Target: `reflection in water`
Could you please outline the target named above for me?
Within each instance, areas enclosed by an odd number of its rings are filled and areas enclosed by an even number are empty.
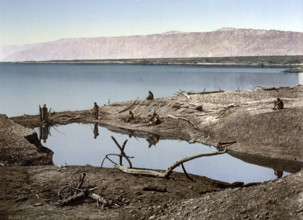
[[[148,145],[149,149],[153,144],[156,148],[156,145],[159,141],[160,140],[160,136],[158,135],[154,135],[150,134],[148,138],[146,138],[146,141],[150,144]]]
[[[132,168],[132,164],[130,158],[134,158],[135,157],[127,156],[125,152],[124,152],[127,141],[127,138],[124,142],[122,146],[121,146],[113,136],[111,136],[111,137],[120,151],[120,154],[116,154],[112,153],[111,154],[107,154],[103,160],[102,161],[101,166],[102,168],[105,160],[106,159],[107,159],[115,165],[117,165],[117,163],[110,159],[110,156],[118,156],[119,158],[119,165],[123,166],[123,158],[125,158],[126,159],[128,163],[130,168]]]
[[[277,177],[277,178],[281,178],[283,175],[283,171],[281,170],[274,170],[274,172]]]
[[[98,138],[96,137],[99,136],[98,127],[98,123],[95,123],[94,126],[94,130],[93,131],[94,135],[94,139]]]
[[[40,142],[42,139],[45,144],[47,139],[48,138],[49,132],[49,126],[47,125],[43,125],[39,127],[39,136]]]
[[[169,166],[186,157],[209,152],[217,152],[216,148],[197,143],[190,143],[183,141],[161,139],[161,137],[140,132],[129,132],[124,130],[124,134],[112,132],[102,126],[94,125],[98,131],[100,138],[92,138],[92,128],[90,124],[70,124],[68,125],[60,126],[53,130],[52,135],[48,137],[46,146],[54,152],[53,161],[55,165],[85,165],[100,166],[103,159],[109,155],[108,158],[116,164],[124,164],[124,166],[131,166],[137,168],[141,168],[162,170],[166,170]],[[247,158],[246,155],[236,155],[240,160],[228,153],[216,156],[199,158],[186,162],[185,166],[188,173],[228,182],[234,182],[239,181],[247,183],[252,182],[259,182],[277,178],[273,170],[279,170],[283,171],[283,176],[301,169],[303,167],[302,163],[292,163],[280,161],[276,163],[272,160],[268,166],[264,158]],[[113,164],[110,160],[105,160],[102,166],[112,168]],[[114,136],[121,147],[114,143],[111,136]],[[174,171],[183,172],[181,167],[177,167]],[[257,163],[263,166],[255,165]],[[158,147],[150,147],[154,145]],[[249,163],[245,162],[246,159]]]
[[[274,159],[259,155],[254,155],[245,153],[230,151],[227,153],[233,156],[240,159],[245,162],[260,165],[258,166],[268,167],[274,170],[274,174],[278,177],[283,176],[283,171],[289,172],[290,173],[294,173],[299,172],[303,167],[303,162],[285,160],[281,159]]]

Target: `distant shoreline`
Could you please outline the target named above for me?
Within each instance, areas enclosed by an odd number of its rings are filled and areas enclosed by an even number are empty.
[[[7,63],[44,63],[67,64],[110,64],[133,65],[179,65],[190,66],[213,67],[234,67],[271,68],[294,68],[303,65],[303,54],[298,56],[256,56],[234,57],[208,57],[186,58],[151,58],[129,59],[102,59],[98,60],[94,59],[86,60],[59,60],[37,61],[26,61],[4,62]]]

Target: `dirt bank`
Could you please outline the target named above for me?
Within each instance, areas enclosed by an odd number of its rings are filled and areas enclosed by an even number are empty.
[[[303,86],[298,86],[289,88],[278,88],[228,92],[191,94],[153,100],[151,101],[144,100],[138,101],[130,108],[135,115],[139,116],[134,123],[125,123],[126,112],[119,113],[132,103],[118,103],[108,106],[101,107],[101,123],[131,130],[138,130],[156,134],[164,138],[168,137],[187,140],[195,141],[215,146],[220,142],[226,142],[237,141],[236,143],[228,146],[228,150],[274,158],[303,162],[303,122]],[[158,113],[164,122],[157,126],[147,126],[148,121],[154,111]],[[273,110],[274,102],[278,96],[284,101],[285,109],[281,110]],[[179,118],[174,120],[171,116]],[[202,111],[197,108],[202,107]]]
[[[15,165],[41,165],[52,164],[52,158],[53,152],[47,148],[43,147],[38,139],[36,134],[33,129],[26,128],[12,121],[7,119],[6,115],[0,115],[0,163],[2,166],[14,164]]]
[[[92,167],[66,167],[59,169],[55,166],[18,166],[30,164],[29,162],[20,162],[33,155],[29,161],[42,161],[49,156],[49,152],[40,152],[42,148],[37,142],[37,137],[33,135],[32,128],[40,125],[38,116],[25,116],[8,119],[4,116],[0,117],[1,151],[1,180],[0,213],[3,218],[13,218],[36,219],[41,218],[84,219],[211,219],[303,219],[303,184],[302,171],[298,172],[303,166],[302,132],[303,122],[303,86],[242,91],[193,94],[189,93],[177,96],[152,100],[139,100],[114,104],[100,107],[100,119],[94,119],[90,110],[70,112],[52,113],[50,119],[52,124],[77,122],[90,123],[96,122],[111,129],[137,136],[144,136],[146,132],[159,135],[161,139],[172,138],[199,142],[215,146],[220,142],[237,142],[227,146],[228,153],[244,160],[262,165],[267,164],[296,174],[280,179],[243,187],[241,183],[229,184],[191,175],[195,181],[190,181],[184,174],[174,173],[170,179],[164,179],[123,173],[118,170]],[[104,210],[96,205],[91,199],[84,199],[73,205],[57,207],[58,190],[70,182],[70,178],[77,168],[86,173],[90,183],[97,186],[96,193],[116,203]],[[154,111],[160,115],[162,123],[156,126],[148,126],[148,121]],[[285,110],[272,110],[273,103],[278,96],[284,101]],[[128,110],[132,110],[137,118],[129,124],[125,120]],[[8,155],[8,149],[13,149]],[[51,163],[47,160],[43,164]]]
[[[208,193],[205,195],[198,198],[189,199],[185,199],[181,202],[177,202],[169,206],[161,216],[156,215],[154,219],[226,219],[303,219],[303,172],[278,180],[266,182],[255,186],[249,187],[230,189],[213,193]]]
[[[236,141],[236,143],[228,146],[228,150],[256,155],[293,161],[303,162],[303,138],[303,90],[303,85],[292,87],[249,90],[248,91],[214,92],[215,93],[204,92],[197,94],[190,94],[152,100],[139,100],[112,104],[100,107],[100,118],[97,120],[92,117],[91,110],[59,113],[53,113],[51,117],[54,124],[64,121],[65,123],[72,122],[94,123],[97,122],[104,126],[112,126],[131,134],[137,131],[141,131],[159,135],[163,139],[169,138],[193,141],[215,146],[220,142],[231,142]],[[27,127],[36,127],[40,125],[38,116],[24,116],[11,118],[14,121]],[[148,122],[154,111],[160,115],[162,123],[156,126],[148,126]],[[284,101],[285,109],[281,110],[273,110],[274,102],[278,96]],[[135,121],[128,123],[124,120],[131,109],[136,117]]]
[[[146,217],[146,219],[155,214],[159,215],[174,202],[192,198],[196,198],[208,192],[219,191],[232,185],[200,177],[191,175],[194,181],[191,181],[183,174],[174,173],[170,179],[163,179],[144,176],[124,174],[117,170],[113,169],[90,167],[66,167],[62,168],[58,172],[58,167],[52,166],[30,166],[28,167],[0,167],[1,173],[0,182],[2,191],[0,203],[2,216],[16,218],[19,216],[29,219],[39,218],[42,219],[80,219],[84,218],[99,219],[141,219]],[[112,205],[104,209],[97,207],[96,202],[90,198],[82,199],[72,205],[58,206],[58,191],[63,187],[70,183],[70,176],[78,169],[82,172],[86,172],[86,179],[91,184],[98,188],[94,193],[104,196],[107,201],[117,201]]]

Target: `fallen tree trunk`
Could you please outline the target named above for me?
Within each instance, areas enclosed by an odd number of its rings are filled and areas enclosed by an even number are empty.
[[[148,175],[158,177],[164,178],[162,177],[168,177],[175,168],[181,164],[194,159],[205,156],[212,156],[225,153],[226,151],[226,147],[223,151],[213,152],[206,153],[200,154],[185,158],[181,160],[176,162],[169,167],[168,168],[165,172],[162,172],[153,170],[143,169],[129,168],[119,165],[115,165],[115,169],[116,168],[126,173],[131,174],[135,174]]]
[[[91,193],[87,195],[89,196],[87,197],[91,197],[89,198],[96,200],[97,202],[98,207],[100,203],[104,205],[108,204],[107,200],[103,197],[95,193]]]
[[[216,91],[205,91],[196,93],[192,92],[187,93],[190,95],[201,94],[207,94],[218,93],[225,92],[223,90],[220,90]]]
[[[78,200],[85,197],[85,193],[86,195],[85,191],[81,191],[83,192],[80,192],[63,200],[59,202],[59,205],[62,206]]]
[[[92,198],[93,199],[97,201],[97,202],[98,207],[100,202],[103,206],[108,204],[107,200],[103,197],[93,192],[98,188],[96,187],[91,187],[93,188],[85,187],[84,189],[83,185],[86,174],[87,173],[81,173],[79,177],[75,177],[75,174],[80,170],[76,169],[78,170],[74,171],[70,178],[70,183],[68,186],[64,186],[60,191],[59,189],[58,195],[61,200],[57,203],[61,206],[69,204],[77,201],[86,197]],[[75,183],[77,185],[74,187]],[[74,182],[77,181],[79,182]],[[64,195],[67,194],[66,196]]]

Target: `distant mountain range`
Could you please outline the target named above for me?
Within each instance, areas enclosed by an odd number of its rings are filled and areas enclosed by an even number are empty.
[[[0,47],[0,61],[37,61],[60,60],[79,60],[112,59],[160,58],[210,57],[250,56],[303,55],[303,32],[295,32],[272,30],[240,29],[230,28],[223,28],[218,30],[210,32],[180,32],[174,31],[158,34],[132,36],[110,37],[80,38],[62,39],[55,41],[16,46],[8,46]]]

